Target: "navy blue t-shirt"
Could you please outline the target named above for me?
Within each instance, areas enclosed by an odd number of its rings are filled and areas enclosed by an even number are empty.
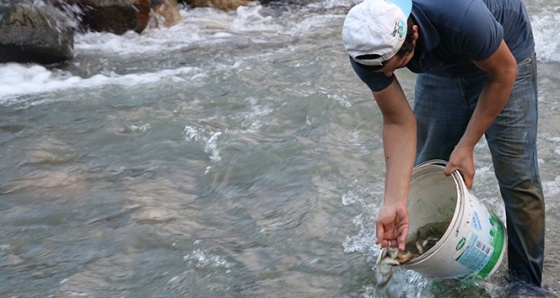
[[[518,62],[532,55],[534,48],[534,44],[531,26],[527,12],[522,0],[413,0],[412,15],[419,28],[420,42],[416,48],[414,56],[406,66],[411,71],[417,73],[428,72],[447,77],[458,77],[467,76],[471,73],[481,71],[471,62],[484,60],[494,54],[503,39]],[[371,71],[365,66],[358,64],[350,58],[352,66],[361,80],[365,82],[372,91],[381,91],[392,83],[393,77],[388,77],[383,73]]]

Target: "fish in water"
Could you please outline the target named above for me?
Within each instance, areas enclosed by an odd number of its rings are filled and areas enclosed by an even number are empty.
[[[373,282],[376,287],[381,288],[385,288],[389,283],[392,278],[394,271],[394,266],[399,266],[413,259],[413,254],[408,251],[401,251],[396,247],[384,247],[381,251],[376,262],[375,271]]]
[[[400,266],[423,254],[433,247],[441,238],[443,236],[449,225],[450,221],[444,221],[446,222],[430,223],[417,229],[415,240],[407,242],[405,251],[401,251],[396,247],[386,247],[381,250],[377,259],[374,271],[373,284],[378,288],[382,289],[386,287],[391,280],[396,266]]]

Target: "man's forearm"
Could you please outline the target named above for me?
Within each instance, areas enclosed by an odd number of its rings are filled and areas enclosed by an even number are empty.
[[[384,124],[383,133],[383,138],[385,157],[386,168],[385,197],[386,203],[393,204],[402,204],[407,202],[409,187],[412,170],[414,164],[416,153],[416,123],[414,117],[412,121],[396,124]]]
[[[491,57],[484,61],[473,61],[476,66],[488,73],[488,78],[479,97],[475,110],[468,125],[465,133],[460,141],[459,145],[464,146],[474,147],[505,106],[509,98],[517,76],[517,64],[513,56],[503,40],[498,50]]]
[[[397,79],[394,79],[391,85],[384,90],[373,94],[376,101],[383,114],[383,140],[386,168],[385,192],[384,203],[389,204],[406,204],[409,188],[410,178],[416,155],[416,141],[417,137],[416,126],[416,119]]]
[[[511,93],[513,81],[503,80],[494,81],[491,77],[484,87],[479,98],[477,105],[464,134],[460,141],[459,146],[468,146],[473,148],[503,109],[507,102]]]

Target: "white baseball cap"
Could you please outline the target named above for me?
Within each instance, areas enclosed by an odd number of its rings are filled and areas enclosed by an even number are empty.
[[[384,62],[390,59],[399,51],[403,44],[406,36],[407,26],[407,20],[412,8],[412,0],[365,0],[352,8],[348,13],[343,24],[342,35],[344,45],[348,53],[354,61],[361,64],[371,66],[380,66]]]

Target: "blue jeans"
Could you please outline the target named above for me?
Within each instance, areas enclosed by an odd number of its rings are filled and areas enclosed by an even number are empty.
[[[544,239],[545,217],[544,199],[538,169],[536,140],[537,130],[537,103],[536,60],[534,55],[518,63],[518,76],[509,100],[503,110],[487,131],[485,135],[491,154],[496,175],[505,207],[507,220],[509,273],[512,278],[535,286],[541,287],[544,250]],[[432,159],[441,159],[448,160],[452,151],[464,133],[486,79],[487,75],[481,71],[476,75],[463,78],[450,78],[427,74],[418,74],[415,93],[414,112],[417,118],[418,130],[417,164]]]

